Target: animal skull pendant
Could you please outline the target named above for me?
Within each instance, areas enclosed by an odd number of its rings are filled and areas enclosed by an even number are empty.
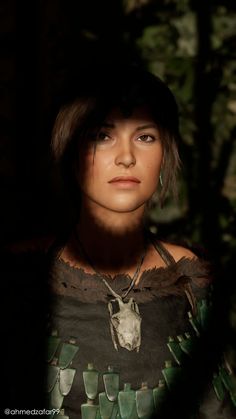
[[[118,350],[117,340],[121,347],[125,348],[130,351],[135,350],[138,352],[141,344],[141,321],[142,319],[139,313],[139,309],[137,304],[132,297],[128,302],[124,302],[121,297],[118,297],[108,303],[108,307],[110,315],[110,326],[112,338],[113,343],[116,350]],[[113,314],[113,311],[112,301],[118,301],[119,311]]]

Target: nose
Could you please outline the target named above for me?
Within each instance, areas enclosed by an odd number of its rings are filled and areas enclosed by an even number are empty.
[[[130,141],[121,141],[118,147],[117,152],[115,159],[116,166],[117,165],[122,165],[126,167],[134,166],[136,164],[136,160],[134,151],[132,145]]]

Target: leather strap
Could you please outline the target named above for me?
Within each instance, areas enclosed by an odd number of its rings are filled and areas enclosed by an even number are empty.
[[[154,247],[158,253],[164,261],[168,266],[176,262],[174,258],[161,242],[157,240],[151,239],[151,241]]]

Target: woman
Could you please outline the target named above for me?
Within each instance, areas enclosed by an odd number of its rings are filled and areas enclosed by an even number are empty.
[[[66,104],[59,113],[54,126],[52,140],[52,153],[77,208],[77,222],[64,239],[57,240],[49,247],[51,296],[48,323],[48,369],[47,390],[49,402],[48,408],[57,413],[59,409],[71,418],[143,418],[155,416],[163,418],[195,417],[212,408],[211,417],[227,418],[225,409],[220,415],[218,411],[222,403],[215,398],[209,405],[204,402],[205,390],[215,366],[208,351],[212,344],[207,289],[210,282],[209,266],[189,249],[159,240],[147,231],[146,214],[153,195],[157,192],[161,206],[168,191],[176,191],[175,184],[179,161],[177,142],[179,137],[177,108],[173,95],[163,82],[148,72],[133,67],[106,72],[92,79],[76,99]],[[223,392],[217,396],[224,400]],[[217,381],[216,393],[220,385]]]

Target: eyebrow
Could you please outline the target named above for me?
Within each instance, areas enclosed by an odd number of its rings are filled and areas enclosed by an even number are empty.
[[[138,126],[136,130],[150,129],[151,128],[158,129],[157,125],[155,124],[147,124],[143,125],[139,127]]]
[[[157,125],[155,124],[145,124],[141,126],[140,126],[135,129],[135,131],[139,131],[145,129],[149,129],[151,128],[158,129]],[[115,124],[113,123],[104,122],[101,127],[110,128],[112,129],[115,128]]]

